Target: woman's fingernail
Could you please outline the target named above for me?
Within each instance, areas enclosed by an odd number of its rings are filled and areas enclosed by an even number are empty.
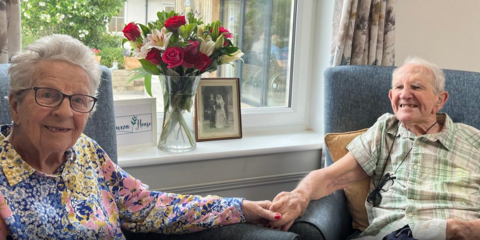
[[[274,218],[276,219],[280,219],[281,218],[281,214],[276,214]]]

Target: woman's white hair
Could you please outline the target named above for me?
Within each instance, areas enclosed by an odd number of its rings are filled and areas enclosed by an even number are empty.
[[[16,54],[12,57],[11,64],[8,71],[10,78],[10,94],[14,94],[23,89],[30,87],[33,81],[33,75],[37,66],[41,61],[52,60],[64,61],[81,67],[88,75],[92,84],[91,85],[90,93],[96,97],[102,71],[100,65],[95,61],[94,54],[91,50],[80,41],[68,35],[53,34],[48,36],[42,37],[26,47],[23,51]]]
[[[401,67],[396,68],[393,72],[392,77],[392,88],[393,86],[393,82],[396,76],[400,73],[399,69],[402,69],[403,66],[409,65],[413,65],[422,67],[426,69],[432,73],[433,77],[433,89],[435,94],[437,94],[445,90],[445,76],[443,72],[437,65],[418,57],[408,57],[404,62]]]

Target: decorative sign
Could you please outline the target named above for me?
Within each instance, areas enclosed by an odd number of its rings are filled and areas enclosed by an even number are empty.
[[[116,130],[118,151],[130,150],[147,147],[156,146],[157,142],[156,111],[156,98],[146,98],[142,99],[137,99],[115,100],[115,114]]]

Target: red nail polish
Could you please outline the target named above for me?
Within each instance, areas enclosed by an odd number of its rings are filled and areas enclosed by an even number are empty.
[[[275,217],[275,219],[280,219],[281,218],[281,214],[276,214]]]

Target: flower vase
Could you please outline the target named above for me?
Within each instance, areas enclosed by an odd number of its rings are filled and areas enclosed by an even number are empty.
[[[162,129],[157,147],[161,150],[169,152],[185,152],[194,150],[196,148],[196,144],[194,122],[194,105],[196,92],[201,76],[163,76],[165,77],[159,76],[161,80],[164,104],[164,115]]]

